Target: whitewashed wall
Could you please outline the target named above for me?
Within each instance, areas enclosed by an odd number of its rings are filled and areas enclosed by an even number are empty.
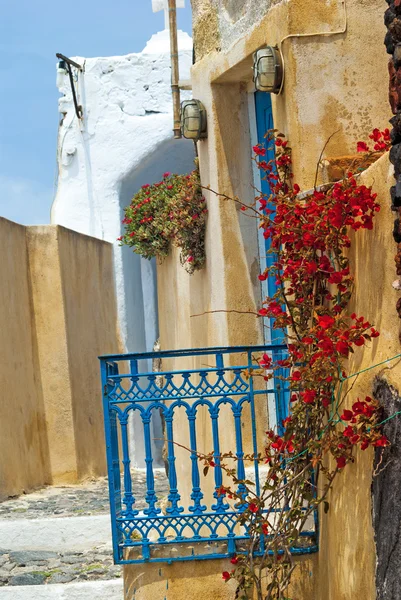
[[[58,160],[59,172],[56,196],[52,207],[51,222],[114,243],[115,277],[120,331],[124,348],[128,352],[151,351],[158,336],[157,299],[155,264],[141,258],[126,247],[120,249],[117,240],[122,231],[123,209],[142,184],[160,180],[164,171],[183,173],[192,170],[194,156],[192,142],[173,139],[172,127],[173,123],[170,85],[171,81],[169,34],[167,30],[154,35],[141,53],[117,57],[87,58],[75,57],[75,61],[84,66],[84,72],[77,75],[78,103],[83,106],[84,118],[79,122],[75,113],[68,76],[59,73],[57,83],[62,96],[59,101],[59,110],[62,116],[58,141]],[[185,32],[179,32],[180,78],[189,79],[192,60],[192,40]],[[142,465],[142,446],[140,430],[135,426],[132,432],[135,446],[135,463]],[[189,96],[184,91],[183,98]]]

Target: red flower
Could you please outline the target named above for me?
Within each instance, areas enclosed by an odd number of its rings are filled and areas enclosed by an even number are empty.
[[[351,426],[347,426],[343,432],[344,437],[348,437],[349,438],[353,436],[354,435],[354,431],[352,427]]]
[[[389,445],[390,443],[386,436],[383,436],[380,438],[375,442],[374,441],[374,446],[379,447],[385,447]]]
[[[375,128],[372,132],[371,136],[370,134],[368,137],[376,142],[380,140],[382,136],[382,134],[378,128]]]
[[[257,145],[253,147],[253,149],[254,153],[259,156],[265,156],[266,154],[266,149],[260,146],[261,145]]]
[[[344,468],[346,465],[346,458],[343,456],[339,456],[341,457],[337,457],[336,462],[337,460],[337,467],[340,469]]]
[[[216,465],[216,463],[212,460],[209,461],[209,466],[211,467],[215,467]]]
[[[231,576],[229,572],[225,571],[222,573],[222,577],[224,581],[226,581],[230,580]]]
[[[264,535],[268,535],[268,525],[267,523],[263,523],[262,526],[262,532]]]
[[[266,369],[270,368],[272,363],[272,359],[269,355],[265,354],[263,354],[263,356],[259,363],[260,367]]]
[[[257,513],[259,509],[257,505],[255,503],[251,502],[248,506],[248,510],[249,509],[251,513]]]
[[[317,394],[315,390],[310,389],[303,392],[301,392],[301,397],[303,402],[307,404],[311,404],[314,403]]]
[[[163,174],[163,178],[166,178],[170,176],[171,174],[170,172],[166,172]]]
[[[318,316],[318,325],[324,329],[327,329],[331,327],[335,324],[335,319],[329,315]]]
[[[337,351],[341,354],[345,356],[348,356],[349,352],[349,348],[348,344],[344,341],[338,341],[335,347]]]
[[[357,145],[357,152],[369,152],[369,149],[366,143],[364,142],[358,142]]]
[[[295,183],[293,186],[293,190],[295,194],[298,194],[300,191],[300,187],[299,185]]]
[[[235,565],[237,564],[239,560],[237,556],[235,554],[230,560],[231,564]]]
[[[301,377],[301,373],[298,371],[294,371],[291,376],[291,380],[294,381],[300,381]]]
[[[340,418],[341,418],[342,421],[350,421],[353,417],[353,412],[349,410],[344,410],[344,411]]]
[[[365,410],[365,403],[360,401],[358,401],[354,403],[352,407],[354,414],[357,415],[364,414]]]
[[[187,262],[191,263],[192,261],[193,263],[194,258],[193,256],[189,256],[187,259]]]

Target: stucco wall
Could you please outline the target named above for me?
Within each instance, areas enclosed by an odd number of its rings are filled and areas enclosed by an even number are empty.
[[[357,452],[357,459],[354,465],[349,465],[338,479],[331,495],[329,513],[322,517],[321,551],[319,555],[321,595],[331,600],[347,600],[352,597],[358,600],[375,600],[376,594],[374,578],[375,568],[375,554],[372,523],[371,489],[373,456],[371,451]],[[368,169],[361,177],[361,183],[373,186],[382,208],[376,217],[373,231],[363,231],[353,235],[351,257],[351,272],[355,274],[356,283],[354,295],[349,310],[365,317],[380,331],[381,335],[363,349],[356,351],[346,368],[350,376],[382,362],[400,353],[399,320],[394,305],[399,294],[393,289],[395,244],[390,234],[393,219],[388,198],[388,190],[393,180],[393,169],[386,155]],[[378,375],[399,390],[401,378],[401,364],[396,360],[370,370],[349,381],[354,384],[346,403],[352,405],[356,398],[373,394],[373,379]]]
[[[34,487],[50,481],[47,434],[45,423],[45,415],[39,370],[36,334],[33,317],[25,227],[0,218],[0,246],[2,259],[0,263],[0,387],[1,391],[0,410],[0,500],[6,496],[18,494],[25,489]]]
[[[114,284],[112,248],[110,244],[57,226],[25,227],[0,219],[2,253],[1,274],[2,281],[1,292],[0,377],[3,392],[0,404],[0,497],[17,494],[45,484],[76,481],[89,476],[105,474],[105,458],[98,354],[120,352]]]

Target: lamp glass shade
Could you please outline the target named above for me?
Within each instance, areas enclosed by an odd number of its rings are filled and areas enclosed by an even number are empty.
[[[181,105],[181,126],[182,134],[185,138],[197,141],[198,140],[207,137],[207,129],[206,110],[201,102],[198,100],[191,100],[183,101]]]
[[[280,53],[277,48],[269,46],[259,50],[254,55],[254,78],[255,86],[257,90],[276,94],[280,91],[283,79],[283,67]]]

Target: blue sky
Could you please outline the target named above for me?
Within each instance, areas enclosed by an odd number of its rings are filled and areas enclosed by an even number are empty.
[[[0,216],[25,224],[49,224],[51,205],[55,191],[57,133],[59,117],[57,107],[59,95],[56,86],[56,51],[71,56],[77,55],[87,57],[118,55],[141,51],[152,34],[165,28],[163,13],[152,13],[151,0],[84,0],[78,3],[70,2],[57,3],[52,0],[0,0]],[[178,9],[179,28],[191,33],[190,0],[186,0],[186,9]]]

